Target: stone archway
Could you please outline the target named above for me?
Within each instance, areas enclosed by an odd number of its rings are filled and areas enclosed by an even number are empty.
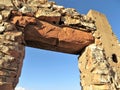
[[[110,26],[105,16],[102,14],[96,11],[90,10],[87,15],[81,15],[74,9],[69,8],[65,8],[62,6],[58,6],[53,2],[42,2],[38,0],[33,1],[32,3],[30,2],[27,4],[22,1],[20,1],[16,3],[13,2],[15,5],[12,6],[11,2],[9,0],[7,6],[5,6],[5,1],[3,0],[1,2],[0,0],[1,5],[0,10],[1,10],[0,19],[0,43],[1,41],[0,50],[1,59],[0,66],[0,89],[3,90],[13,90],[18,82],[19,77],[20,75],[23,62],[24,54],[25,49],[24,48],[25,46],[29,46],[43,49],[56,51],[61,52],[74,54],[78,54],[80,55],[79,60],[79,65],[78,65],[81,72],[81,84],[83,88],[83,90],[98,90],[96,89],[104,90],[102,89],[111,90],[119,90],[120,88],[119,84],[120,80],[119,79],[120,77],[119,72],[120,46],[118,41],[114,34],[113,34]]]

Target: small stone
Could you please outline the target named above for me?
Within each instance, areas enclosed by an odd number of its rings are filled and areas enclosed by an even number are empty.
[[[47,6],[44,5],[49,2],[47,1],[49,0],[29,0],[28,3],[30,6],[34,6],[41,7],[41,5],[45,6],[46,8]]]
[[[67,8],[63,10],[62,13],[63,13],[69,16],[80,15],[75,9],[71,8]]]
[[[44,4],[48,2],[48,0],[39,0],[41,4]]]
[[[7,25],[6,28],[5,32],[6,31],[14,31],[15,30],[15,26],[13,25]]]
[[[11,12],[11,10],[3,10],[2,13],[4,21],[6,18],[7,20]]]
[[[13,34],[11,37],[12,42],[13,41],[15,41],[15,36]]]
[[[6,35],[5,38],[6,40],[10,40],[11,38],[11,36],[10,35]]]
[[[40,1],[36,0],[30,0],[26,3],[30,5],[29,6],[39,7],[40,5]]]
[[[58,12],[53,11],[50,9],[44,8],[40,8],[36,13],[35,17],[36,15],[36,17],[45,16],[45,17],[49,16],[53,17],[56,16],[60,16],[62,15]]]
[[[46,8],[50,8],[52,5],[50,3],[46,3],[39,6],[42,6],[40,7]]]
[[[4,10],[5,9],[5,5],[4,4],[0,4],[0,11]]]
[[[105,84],[106,83],[110,83],[111,81],[108,73],[108,75],[103,75],[105,74],[101,75],[101,77],[100,82]]]
[[[3,59],[1,58],[5,55],[4,54],[0,52],[0,59]]]
[[[26,6],[24,6],[20,9],[18,10],[23,13],[28,13],[32,11],[32,9]]]
[[[24,14],[28,16],[34,16],[34,14],[37,10],[37,7],[25,5],[26,6],[24,6],[18,10],[23,14]]]
[[[5,55],[4,58],[5,61],[6,59],[6,62],[14,60],[15,58],[11,56],[7,55]]]
[[[57,5],[53,5],[53,8],[56,9],[64,9],[64,7],[62,6]]]
[[[92,85],[91,84],[90,89],[87,90],[115,90],[116,89],[111,89],[109,84],[105,84],[101,85],[102,84],[98,85]],[[93,89],[91,89],[91,88],[92,88]]]
[[[82,20],[81,25],[86,27],[87,30],[94,31],[96,30],[95,24],[86,22],[84,20],[83,22]]]
[[[52,9],[61,13],[61,15],[65,15],[62,13],[62,10],[64,10],[64,7],[62,6],[54,5],[53,4]]]
[[[0,15],[0,23],[2,23],[3,17],[4,16]]]
[[[0,33],[3,33],[5,30],[6,29],[5,26],[0,26]]]
[[[96,68],[96,69],[92,71],[92,73],[97,74],[102,74],[106,75],[109,74],[109,70],[107,69],[103,69],[103,70]]]
[[[40,9],[36,12],[35,17],[41,20],[46,21],[50,23],[57,24],[60,22],[61,14],[59,12],[50,10],[50,9],[43,8],[41,9]]]
[[[80,24],[80,20],[72,18],[73,17],[67,16],[63,16],[65,17],[62,17],[61,21],[64,22],[65,25],[73,25]]]
[[[11,0],[0,0],[0,4],[7,6],[12,6]],[[16,0],[14,0],[14,1],[15,1]]]
[[[1,51],[4,53],[8,53],[9,49],[8,47],[3,45]]]

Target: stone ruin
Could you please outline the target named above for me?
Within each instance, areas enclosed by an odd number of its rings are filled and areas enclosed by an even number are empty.
[[[78,59],[78,65],[81,75],[80,77],[81,81],[82,90],[120,90],[120,44],[113,32],[109,23],[104,15],[94,10],[90,10],[87,15],[83,15],[78,13],[75,9],[71,8],[65,8],[62,6],[56,5],[56,3],[52,1],[42,0],[0,0],[0,90],[14,90],[19,80],[20,75],[24,57],[25,53],[25,46],[28,46],[38,48],[55,51],[73,54],[78,54],[80,55]]]

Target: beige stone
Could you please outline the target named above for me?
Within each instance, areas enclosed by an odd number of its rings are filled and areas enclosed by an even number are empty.
[[[43,9],[38,9],[38,10],[35,15],[35,17],[36,17],[41,20],[49,22],[55,24],[59,24],[61,15],[59,12],[50,10],[51,9],[41,8]]]
[[[93,89],[90,90],[113,90],[112,87],[111,89],[109,84],[105,84],[107,85],[93,85],[89,86]]]
[[[86,48],[79,58],[79,62],[78,65],[80,69],[81,73],[81,84],[83,88],[83,90],[119,90],[120,72],[119,68],[120,64],[119,59],[120,61],[120,54],[119,56],[120,51],[120,47],[118,43],[118,41],[116,37],[113,33],[111,28],[105,16],[105,15],[102,14],[96,11],[90,10],[87,15],[88,16],[92,18],[95,22],[97,29],[93,34],[93,35],[95,38],[95,43],[86,47]],[[90,79],[88,79],[88,77],[89,76]],[[103,22],[105,23],[100,23]],[[84,79],[83,77],[84,74]],[[86,75],[88,74],[88,76]]]
[[[12,6],[11,0],[0,0],[0,4],[2,4],[6,5],[7,2],[7,6]]]

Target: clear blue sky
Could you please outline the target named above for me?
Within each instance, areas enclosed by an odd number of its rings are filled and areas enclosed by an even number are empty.
[[[80,77],[79,79],[80,74],[78,68],[77,62],[78,60],[78,56],[76,55],[67,54],[49,51],[38,49],[26,47],[26,55],[24,61],[24,63],[20,80],[18,87],[22,87],[26,89],[24,90],[80,90]],[[65,7],[74,8],[79,12],[82,14],[87,14],[87,12],[91,9],[93,9],[105,14],[107,17],[112,27],[113,31],[117,36],[119,39],[120,40],[120,0],[54,0],[57,4],[62,5]]]

